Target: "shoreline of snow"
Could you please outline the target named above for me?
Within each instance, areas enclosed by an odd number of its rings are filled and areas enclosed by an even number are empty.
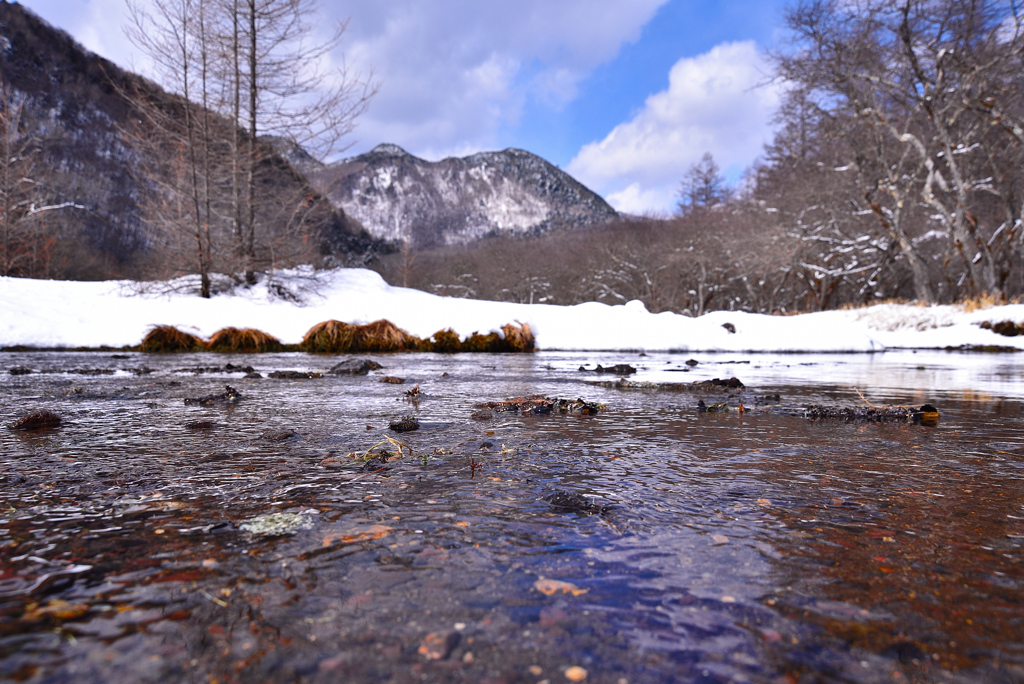
[[[777,316],[733,311],[713,311],[696,319],[668,312],[650,314],[639,300],[616,306],[593,302],[569,306],[496,302],[445,297],[387,285],[377,273],[363,269],[342,269],[314,273],[308,270],[275,273],[274,282],[307,299],[300,305],[283,298],[264,280],[252,287],[206,299],[184,292],[138,293],[134,283],[123,281],[88,282],[35,280],[0,277],[0,347],[28,346],[40,348],[115,347],[137,345],[152,325],[173,325],[205,338],[226,326],[259,328],[286,343],[298,343],[311,326],[329,319],[361,324],[384,318],[421,339],[450,327],[463,337],[475,332],[488,333],[515,321],[530,324],[540,350],[591,351],[762,352],[782,353],[847,352],[854,353],[904,349],[942,349],[965,346],[995,346],[1024,349],[1024,337],[1005,337],[979,327],[980,322],[1024,321],[1024,304],[1007,305],[968,312],[949,305],[882,304],[860,309]],[[735,334],[722,327],[726,322],[735,327]],[[175,282],[180,285],[190,282],[188,277]]]

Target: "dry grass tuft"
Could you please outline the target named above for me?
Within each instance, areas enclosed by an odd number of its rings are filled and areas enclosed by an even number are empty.
[[[920,300],[912,300],[901,298],[887,298],[883,299],[879,299],[868,302],[848,302],[839,306],[837,310],[859,310],[887,304],[898,305],[908,305],[922,307],[928,307],[927,303]],[[796,315],[813,312],[812,310],[805,311],[801,310],[795,310],[786,313],[785,315]]]
[[[394,352],[418,349],[420,345],[420,340],[399,328],[389,321],[383,319],[361,326],[356,326],[354,332],[352,352]]]
[[[424,340],[425,344],[421,345],[427,351],[432,351],[436,353],[447,353],[451,354],[463,351],[463,346],[457,333],[450,329],[436,331],[429,340]]]
[[[334,320],[329,320],[315,325],[308,330],[299,346],[302,351],[313,353],[340,354],[352,351],[357,326]]]
[[[142,341],[138,349],[143,352],[160,353],[190,352],[206,350],[206,344],[199,337],[182,331],[173,326],[166,325],[152,327]]]
[[[278,339],[264,332],[251,328],[240,329],[232,327],[227,327],[217,331],[211,336],[208,343],[209,350],[217,352],[238,353],[259,353],[280,351],[282,346]]]
[[[463,348],[465,352],[480,353],[495,353],[505,351],[505,342],[499,334],[495,333],[491,333],[484,335],[475,332],[463,342]]]
[[[513,324],[507,324],[501,327],[505,337],[505,351],[524,353],[533,352],[535,349],[535,338],[528,324],[521,323],[518,327]]]
[[[984,292],[979,295],[962,298],[955,305],[965,312],[969,313],[978,310],[982,310],[1009,303],[1005,297],[1001,295],[992,295],[987,292]]]

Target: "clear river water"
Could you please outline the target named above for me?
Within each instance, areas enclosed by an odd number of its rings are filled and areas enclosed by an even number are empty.
[[[0,429],[0,678],[29,682],[779,682],[1023,682],[1024,674],[1024,367],[1016,356],[910,351],[868,355],[634,354],[549,352],[529,355],[369,355],[384,367],[359,377],[325,374],[344,357],[279,354],[254,355],[8,352],[0,355],[0,418],[5,426],[38,409],[59,414],[61,426],[35,430]],[[863,408],[934,404],[938,424],[806,419],[805,405]],[[489,411],[481,403],[534,395],[603,403],[597,415]],[[628,390],[593,369],[624,362],[638,369]],[[746,386],[698,391],[687,383],[733,376]],[[396,433],[389,424],[414,416],[420,429]],[[267,377],[288,369],[323,377]],[[720,409],[700,413],[698,400]]]

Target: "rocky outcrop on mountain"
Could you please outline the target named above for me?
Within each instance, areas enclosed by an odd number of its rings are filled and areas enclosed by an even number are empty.
[[[337,207],[360,223],[373,237],[396,242],[407,240],[417,248],[468,243],[490,235],[536,235],[558,228],[573,228],[607,222],[618,215],[603,199],[561,170],[537,156],[519,149],[480,153],[462,158],[447,158],[433,163],[416,157],[395,145],[381,144],[369,152],[328,165],[318,165],[297,152],[282,155]]]

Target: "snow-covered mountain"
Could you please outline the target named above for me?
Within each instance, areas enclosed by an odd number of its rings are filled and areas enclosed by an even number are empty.
[[[488,235],[528,235],[544,233],[554,228],[571,228],[605,222],[616,217],[616,212],[601,198],[561,170],[536,155],[517,149],[480,153],[462,158],[447,158],[434,163],[414,156],[394,144],[382,144],[367,153],[324,166],[298,154],[284,155],[329,200],[351,218],[357,219],[372,237],[398,242],[409,239],[416,248],[468,243]]]

